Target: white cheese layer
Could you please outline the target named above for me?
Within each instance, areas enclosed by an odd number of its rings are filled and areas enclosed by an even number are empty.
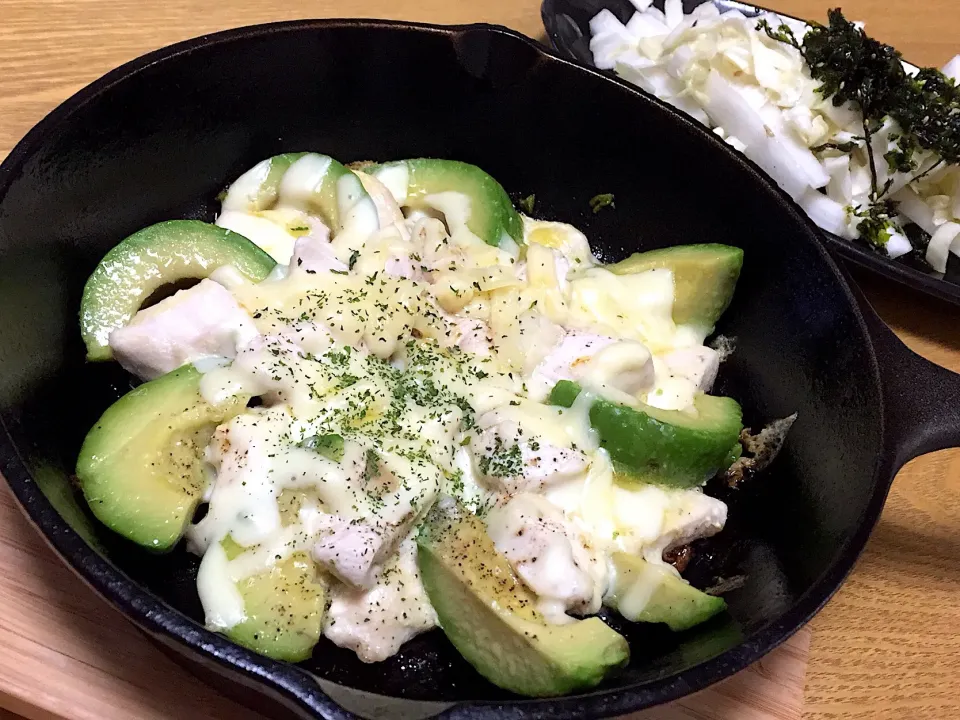
[[[471,200],[457,193],[438,193],[427,198],[447,223],[421,213],[402,219],[397,210],[405,202],[408,179],[400,168],[365,184],[372,200],[368,209],[345,180],[339,239],[311,211],[329,167],[319,155],[295,161],[278,185],[279,209],[268,210],[253,203],[255,172],[220,222],[270,250],[285,266],[262,283],[230,282],[231,303],[249,321],[233,347],[232,362],[206,364],[200,390],[211,403],[240,392],[262,401],[218,428],[206,452],[214,480],[205,517],[187,531],[190,547],[203,555],[198,584],[209,627],[223,630],[245,620],[237,583],[300,551],[311,557],[330,592],[324,634],[368,662],[384,660],[415,635],[437,624],[418,575],[414,535],[418,523],[440,495],[452,495],[485,518],[492,538],[553,623],[597,611],[609,585],[608,556],[617,551],[636,553],[660,564],[664,549],[720,530],[727,508],[699,491],[618,484],[588,415],[594,397],[690,410],[695,392],[708,389],[716,372],[716,354],[702,347],[703,332],[672,321],[674,279],[669,269],[617,276],[599,266],[584,236],[569,225],[525,219],[526,256],[489,247],[465,229]],[[584,389],[570,409],[546,404],[550,391],[558,380],[576,380]],[[221,543],[228,538],[242,550],[229,561]]]

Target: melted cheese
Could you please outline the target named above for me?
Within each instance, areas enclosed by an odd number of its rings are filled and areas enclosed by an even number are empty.
[[[657,563],[668,546],[719,530],[725,519],[725,506],[699,492],[620,485],[589,421],[589,409],[597,395],[629,404],[641,397],[662,407],[687,407],[706,373],[677,367],[689,356],[670,352],[702,345],[702,330],[676,326],[672,321],[673,277],[668,269],[618,277],[598,266],[583,235],[569,225],[523,219],[526,250],[490,248],[467,229],[472,200],[458,192],[427,195],[425,204],[444,215],[451,233],[435,218],[415,213],[400,223],[395,209],[406,202],[409,177],[401,164],[378,174],[376,207],[353,175],[342,176],[336,184],[338,220],[333,239],[313,213],[331,163],[321,156],[308,155],[293,163],[279,184],[277,209],[266,211],[255,197],[270,166],[258,166],[231,190],[221,224],[242,232],[288,264],[262,283],[225,282],[259,334],[240,348],[233,363],[206,363],[200,391],[211,403],[244,392],[264,401],[218,428],[206,454],[215,477],[205,517],[188,531],[189,547],[203,555],[197,584],[209,627],[222,630],[244,620],[243,602],[234,584],[299,551],[308,551],[326,577],[332,597],[324,634],[368,662],[388,658],[408,639],[437,623],[417,575],[414,535],[418,521],[441,494],[453,495],[475,512],[487,514],[491,535],[554,622],[567,622],[569,613],[595,613],[610,581],[607,559],[615,551],[638,553]],[[543,404],[553,385],[560,378],[576,379],[584,388],[570,409]],[[332,262],[303,263],[296,242],[312,242],[310,258],[338,258]],[[243,551],[229,561],[220,542],[229,537]],[[305,499],[291,506],[291,492]]]
[[[675,342],[676,326],[672,318],[674,288],[672,271],[668,269],[656,269],[628,275],[616,275],[602,268],[592,268],[570,282],[569,317],[570,325],[642,342],[654,352],[672,348]]]

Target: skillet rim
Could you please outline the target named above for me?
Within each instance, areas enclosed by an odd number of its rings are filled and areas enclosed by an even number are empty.
[[[716,152],[751,175],[756,183],[776,195],[782,207],[806,230],[807,240],[815,247],[843,294],[865,341],[871,376],[879,403],[879,452],[873,469],[874,489],[856,530],[838,550],[831,565],[786,612],[728,650],[685,671],[641,684],[595,690],[584,694],[545,699],[437,701],[402,700],[411,703],[431,704],[447,718],[497,718],[512,710],[522,716],[557,718],[617,715],[665,703],[693,693],[739,672],[783,643],[805,624],[837,591],[859,557],[883,507],[896,464],[890,457],[885,399],[875,338],[845,276],[820,241],[819,231],[794,202],[755,165],[678,110],[619,79],[565,57],[520,33],[500,25],[481,23],[453,25],[363,18],[305,19],[250,25],[203,35],[154,50],[125,63],[88,84],[53,109],[20,140],[0,164],[0,197],[4,196],[23,164],[43,143],[48,132],[114,86],[154,65],[223,43],[290,32],[328,31],[340,28],[385,29],[436,34],[454,38],[474,31],[506,36],[537,51],[539,59],[596,78],[595,82],[613,83],[655,112],[667,112],[680,129],[709,137]],[[275,661],[247,650],[208,630],[138,584],[90,547],[64,520],[35,483],[4,421],[0,416],[0,470],[23,512],[57,554],[84,582],[155,640],[217,665],[223,673],[238,672],[268,693],[327,719],[352,717],[322,691],[317,677],[303,668]]]

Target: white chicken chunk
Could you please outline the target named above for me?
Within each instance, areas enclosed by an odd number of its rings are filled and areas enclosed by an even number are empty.
[[[416,560],[416,543],[411,537],[401,543],[397,552],[387,564],[375,585],[368,590],[357,590],[341,584],[334,585],[330,590],[331,603],[325,617],[324,635],[336,645],[355,651],[363,662],[379,662],[395,654],[403,644],[418,634],[436,626],[437,618],[421,581]]]
[[[709,392],[715,382],[719,368],[720,360],[718,352],[712,348],[704,346],[699,346],[675,350],[663,356],[663,360],[671,374],[683,376],[690,380],[699,392]]]
[[[716,378],[719,367],[719,355],[715,349],[700,346],[679,349],[654,358],[654,364],[656,368],[656,382],[654,387],[647,395],[646,402],[655,407],[671,410],[683,410],[691,406],[697,393],[707,392],[711,389]]]
[[[317,222],[311,224],[311,232],[307,235],[298,238],[294,246],[290,266],[291,271],[297,268],[307,273],[328,272],[334,271],[341,272],[348,270],[347,264],[338,259],[329,240],[329,231],[324,224]]]
[[[379,563],[384,559],[384,535],[376,528],[367,523],[348,520],[340,516],[319,512],[311,514],[308,531],[318,538],[312,549],[312,556],[320,564],[344,582],[355,588],[366,588],[372,586],[380,571]]]
[[[423,264],[432,270],[448,266],[452,263],[456,263],[457,257],[451,255],[451,248],[448,234],[442,220],[430,216],[419,211],[415,211],[410,214],[406,221],[406,226],[410,234],[411,241],[417,247],[421,249]]]
[[[579,450],[552,443],[546,439],[524,431],[518,422],[501,418],[497,410],[483,414],[478,420],[479,433],[473,436],[470,443],[476,474],[483,484],[489,488],[511,494],[521,492],[535,492],[554,484],[558,484],[585,474],[591,465],[588,456]]]
[[[293,404],[297,395],[302,393],[299,387],[298,376],[278,373],[278,368],[283,367],[283,363],[291,363],[302,361],[306,356],[306,351],[286,333],[274,335],[262,335],[257,337],[237,353],[233,370],[243,374],[243,389],[254,396],[263,396],[269,404],[287,402]],[[308,364],[301,366],[313,370]]]
[[[398,546],[418,518],[417,502],[422,499],[426,508],[440,485],[426,481],[416,489],[413,482],[403,482],[389,466],[389,455],[381,454],[376,462],[377,470],[372,470],[368,450],[355,443],[347,442],[339,466],[344,471],[340,477],[327,475],[314,484],[324,505],[324,511],[314,510],[301,514],[301,519],[308,534],[316,539],[312,549],[314,559],[341,580],[354,587],[364,589],[372,587]]]
[[[385,228],[395,223],[404,224],[404,217],[399,205],[390,190],[376,177],[355,169],[354,172],[359,178],[364,189],[372,199],[377,210],[380,228]]]
[[[152,306],[138,312],[127,326],[113,331],[110,336],[109,343],[116,359],[127,370],[145,380],[153,379],[201,358],[213,356],[235,357],[239,348],[244,346],[259,335],[251,317],[240,306],[228,290],[215,282],[205,279],[196,286],[180,291]]]
[[[672,505],[665,514],[662,531],[658,540],[643,552],[649,561],[660,561],[664,551],[686,544],[695,540],[715,535],[723,529],[727,518],[727,506],[721,501],[698,491],[686,491],[681,502]]]
[[[690,542],[697,539],[711,536],[723,529],[727,516],[727,507],[722,501],[707,495],[697,489],[674,489],[651,485],[642,485],[635,487],[617,487],[613,499],[613,508],[616,524],[619,530],[617,543],[621,550],[632,553],[642,553],[649,562],[660,562],[664,551]]]
[[[533,371],[528,386],[530,398],[541,401],[547,397],[554,386],[561,380],[575,380],[578,376],[580,366],[587,362],[596,352],[618,341],[608,336],[572,331],[564,334],[557,345],[546,355]]]
[[[654,365],[650,353],[642,343],[630,340],[618,340],[608,336],[582,332],[567,332],[553,350],[548,353],[532,372],[528,386],[530,398],[543,401],[559,380],[567,380],[584,382],[596,391],[609,395],[608,390],[624,393],[632,397],[650,388],[654,381]]]
[[[533,251],[528,250],[526,261],[519,263],[516,270],[518,278],[522,281],[529,283],[531,287],[553,288],[559,291],[561,298],[568,288],[568,276],[572,266],[570,261],[559,249],[549,248],[542,246],[533,246]]]
[[[519,577],[540,599],[539,608],[552,623],[568,621],[565,613],[590,614],[599,610],[606,579],[606,566],[598,552],[588,547],[582,535],[564,516],[563,512],[543,496],[522,493],[493,508],[486,517],[488,533],[499,551],[508,559]]]
[[[439,338],[441,347],[457,347],[467,352],[482,356],[490,356],[492,341],[488,324],[482,320],[463,316],[450,315],[438,308],[438,316],[443,318],[448,329]]]
[[[192,547],[202,552],[228,535],[242,546],[249,547],[265,542],[281,528],[281,517],[275,501],[276,487],[258,481],[270,474],[270,458],[278,451],[275,438],[264,437],[263,427],[269,424],[264,417],[244,414],[236,417],[217,428],[206,451],[206,461],[216,470],[215,481],[207,496],[210,502],[206,515],[187,531],[187,538]],[[283,411],[268,411],[276,415]]]
[[[403,224],[393,223],[376,232],[365,241],[355,262],[354,269],[357,273],[368,277],[375,274],[385,274],[424,283],[427,279],[421,259],[421,252],[415,236],[411,236]]]

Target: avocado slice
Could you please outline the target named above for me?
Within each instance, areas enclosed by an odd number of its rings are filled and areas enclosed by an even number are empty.
[[[309,658],[322,633],[326,599],[326,593],[315,563],[305,552],[297,552],[265,571],[238,581],[235,586],[243,599],[246,620],[224,631],[229,639],[258,653],[275,659],[296,662]],[[221,542],[228,559],[234,559],[246,550],[228,537]]]
[[[444,213],[450,233],[454,234],[459,227],[464,227],[489,245],[506,249],[513,245],[518,246],[523,243],[523,225],[505,190],[494,178],[477,166],[458,161],[420,158],[390,162],[366,168],[365,172],[372,174],[390,189],[401,206],[416,210],[430,209]],[[467,200],[461,204],[450,200],[458,195]]]
[[[222,205],[224,211],[257,212],[276,206],[292,207],[319,216],[331,230],[334,236],[345,231],[358,233],[364,238],[379,228],[378,214],[374,202],[364,188],[358,175],[331,157],[317,153],[285,153],[261,162],[245,173],[230,186]]]
[[[618,611],[621,616],[633,622],[665,623],[672,631],[682,631],[702,623],[726,609],[726,603],[722,598],[709,595],[695,588],[666,566],[659,566],[644,559],[618,551],[611,556],[615,572],[614,582],[604,599],[604,604]]]
[[[94,515],[109,528],[138,544],[157,551],[169,550],[176,544],[193,515],[207,482],[203,462],[204,452],[217,425],[243,411],[250,396],[236,396],[217,406],[208,405],[199,392],[201,374],[191,365],[186,365],[129,392],[108,408],[87,435],[80,450],[76,471],[83,494]]]
[[[108,343],[111,331],[126,325],[154,291],[163,286],[180,280],[208,278],[219,266],[231,265],[252,281],[260,281],[268,275],[276,263],[270,256],[242,235],[207,223],[193,220],[175,220],[156,224],[139,231],[123,240],[105,255],[86,283],[81,302],[80,317],[81,333],[87,349],[87,359],[93,361],[109,360],[113,356]]]
[[[742,425],[742,413],[738,403],[730,398],[699,394],[694,399],[695,413],[660,409],[640,403],[635,408],[599,398],[593,399],[589,409],[590,424],[599,434],[600,446],[607,449],[619,481],[655,483],[677,488],[688,488],[700,486],[719,470],[729,465],[732,449],[737,444]],[[570,408],[582,390],[577,383],[561,379],[554,387],[549,398],[549,403]]]
[[[731,302],[743,262],[743,253],[741,249],[721,244],[692,244],[637,253],[620,262],[606,267],[609,271],[619,275],[631,274],[653,269],[668,268],[674,272],[675,295],[673,310],[673,321],[678,324],[692,324],[711,329]]]
[[[306,154],[301,152],[280,154],[262,161],[246,172],[233,182],[227,190],[222,202],[223,211],[257,212],[269,209],[275,205],[278,200],[280,181],[291,165]]]
[[[468,662],[482,675],[500,687],[527,696],[548,697],[592,687],[629,660],[629,648],[625,639],[595,617],[560,625],[549,625],[536,607],[537,597],[516,578],[508,561],[497,550],[487,533],[483,521],[446,496],[433,507],[420,530],[418,562],[425,588],[446,636]]]

